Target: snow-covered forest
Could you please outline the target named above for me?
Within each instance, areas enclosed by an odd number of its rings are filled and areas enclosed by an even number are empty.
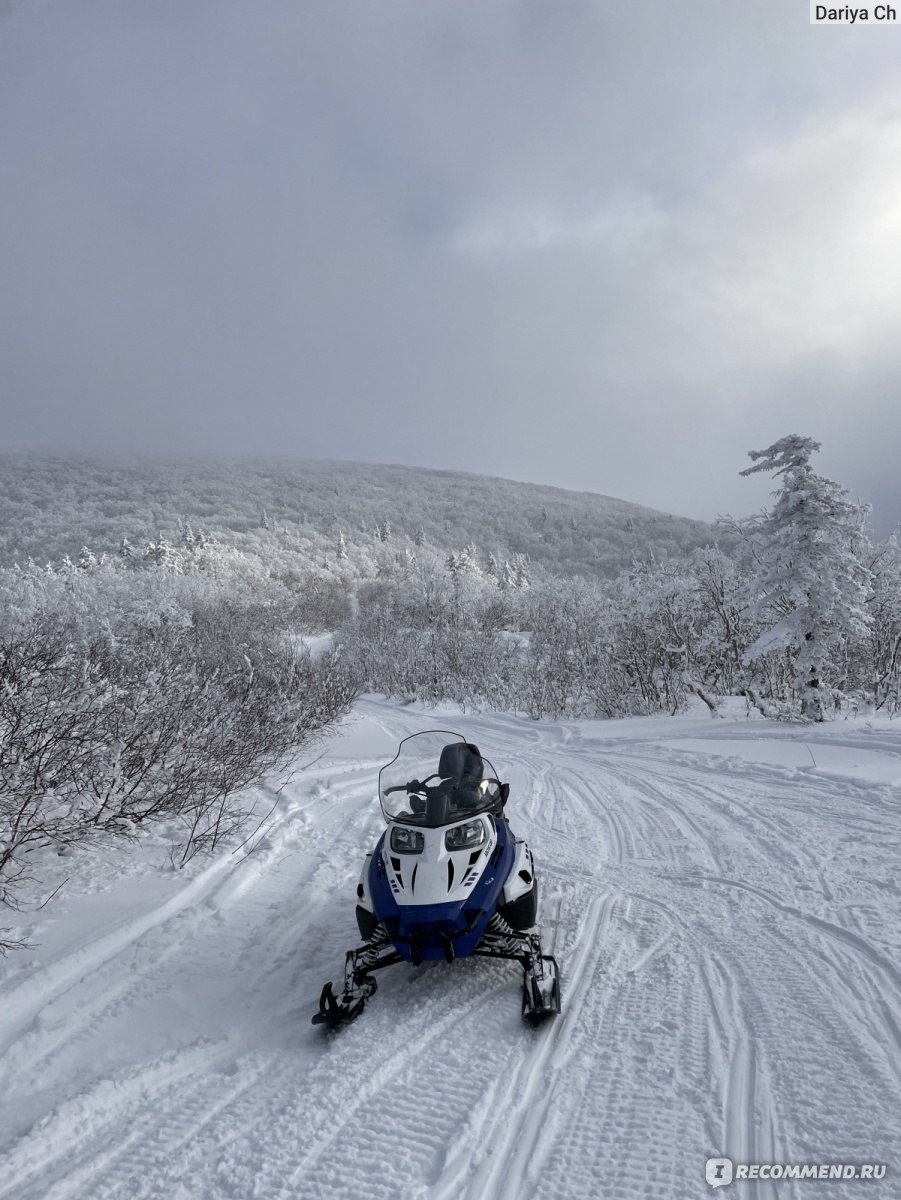
[[[269,568],[303,567],[336,558],[341,537],[353,549],[359,574],[373,573],[380,530],[447,552],[474,543],[487,552],[527,555],[531,562],[557,574],[611,577],[642,555],[669,556],[702,546],[715,536],[710,526],[605,496],[466,473],[358,463],[277,459],[173,459],[90,457],[0,453],[0,563],[75,559],[84,545],[97,553],[115,551],[124,539],[144,547],[162,532],[170,542],[178,541],[186,521],[195,531],[209,530],[229,546],[260,556]]]
[[[175,820],[181,861],[235,833],[242,825],[241,789],[316,739],[361,693],[558,719],[677,713],[698,696],[716,718],[722,697],[739,696],[766,718],[818,720],[869,710],[894,714],[901,703],[901,549],[894,538],[874,545],[867,534],[867,510],[814,469],[817,442],[794,435],[752,455],[750,472],[769,471],[775,487],[769,511],[706,528],[597,497],[442,473],[325,465],[232,468],[230,492],[225,469],[142,464],[104,473],[100,465],[56,460],[6,466],[7,562],[0,572],[0,723],[0,902],[14,906],[35,849],[133,833],[144,822]],[[48,553],[83,540],[81,548],[54,560]]]

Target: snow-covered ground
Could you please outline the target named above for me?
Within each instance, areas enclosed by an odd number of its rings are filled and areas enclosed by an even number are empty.
[[[860,720],[802,729],[735,715],[714,722],[702,711],[678,718],[551,724],[491,715],[461,716],[367,700],[285,790],[257,849],[169,869],[159,842],[64,860],[69,880],[51,904],[19,921],[35,947],[0,961],[0,1199],[5,1200],[396,1198],[592,1197],[665,1200],[704,1195],[704,1160],[722,1154],[744,1163],[889,1163],[884,1182],[735,1182],[727,1193],[749,1198],[884,1197],[901,1195],[901,917],[901,724]],[[375,773],[407,733],[437,727],[457,729],[479,744],[511,786],[510,821],[532,844],[543,886],[541,920],[562,972],[563,1015],[536,1030],[521,1022],[519,967],[484,960],[391,969],[359,1021],[334,1035],[309,1024],[324,980],[340,978],[344,951],[357,943],[353,892],[363,855],[380,832]],[[260,789],[261,811],[276,799]]]

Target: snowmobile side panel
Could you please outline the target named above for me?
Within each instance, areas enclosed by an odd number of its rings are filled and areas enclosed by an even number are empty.
[[[514,844],[515,854],[514,862],[505,884],[499,906],[499,912],[513,929],[518,930],[530,929],[536,924],[538,903],[538,886],[531,852],[526,841],[517,838]]]

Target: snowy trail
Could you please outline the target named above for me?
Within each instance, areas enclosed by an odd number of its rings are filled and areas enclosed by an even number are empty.
[[[808,735],[760,721],[685,718],[563,724],[533,723],[499,715],[447,716],[367,699],[325,753],[287,788],[261,846],[249,857],[228,854],[179,874],[124,866],[103,879],[96,864],[32,924],[37,950],[0,962],[0,1200],[296,1198],[669,1197],[704,1195],[704,1160],[723,1154],[749,1162],[888,1162],[882,1183],[735,1182],[736,1193],[756,1200],[898,1195],[897,1137],[901,1122],[901,729],[839,725]],[[479,960],[390,970],[360,1021],[333,1036],[309,1024],[323,981],[340,978],[344,951],[357,942],[352,895],[362,858],[382,827],[375,795],[376,770],[406,733],[444,725],[477,741],[511,784],[510,820],[531,842],[542,882],[541,922],[562,970],[563,1016],[535,1030],[520,1022],[518,966]]]

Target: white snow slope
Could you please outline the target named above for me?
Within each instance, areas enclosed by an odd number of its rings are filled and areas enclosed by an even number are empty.
[[[0,961],[0,1199],[7,1200],[427,1197],[436,1200],[528,1197],[681,1198],[706,1195],[705,1159],[722,1154],[747,1163],[888,1163],[882,1182],[736,1181],[725,1194],[748,1198],[901,1196],[901,920],[898,877],[901,726],[860,720],[806,730],[733,715],[558,724],[396,706],[368,698],[284,792],[265,839],[251,855],[225,853],[177,872],[164,867],[158,843],[70,860],[70,880],[50,905],[25,919],[34,948]],[[535,1030],[521,1023],[519,966],[482,960],[389,969],[359,1021],[335,1034],[309,1024],[323,982],[341,977],[344,951],[357,943],[354,889],[364,855],[381,831],[375,775],[402,735],[433,727],[457,729],[478,744],[512,786],[507,815],[532,846],[543,886],[540,919],[561,966],[563,1014]]]

